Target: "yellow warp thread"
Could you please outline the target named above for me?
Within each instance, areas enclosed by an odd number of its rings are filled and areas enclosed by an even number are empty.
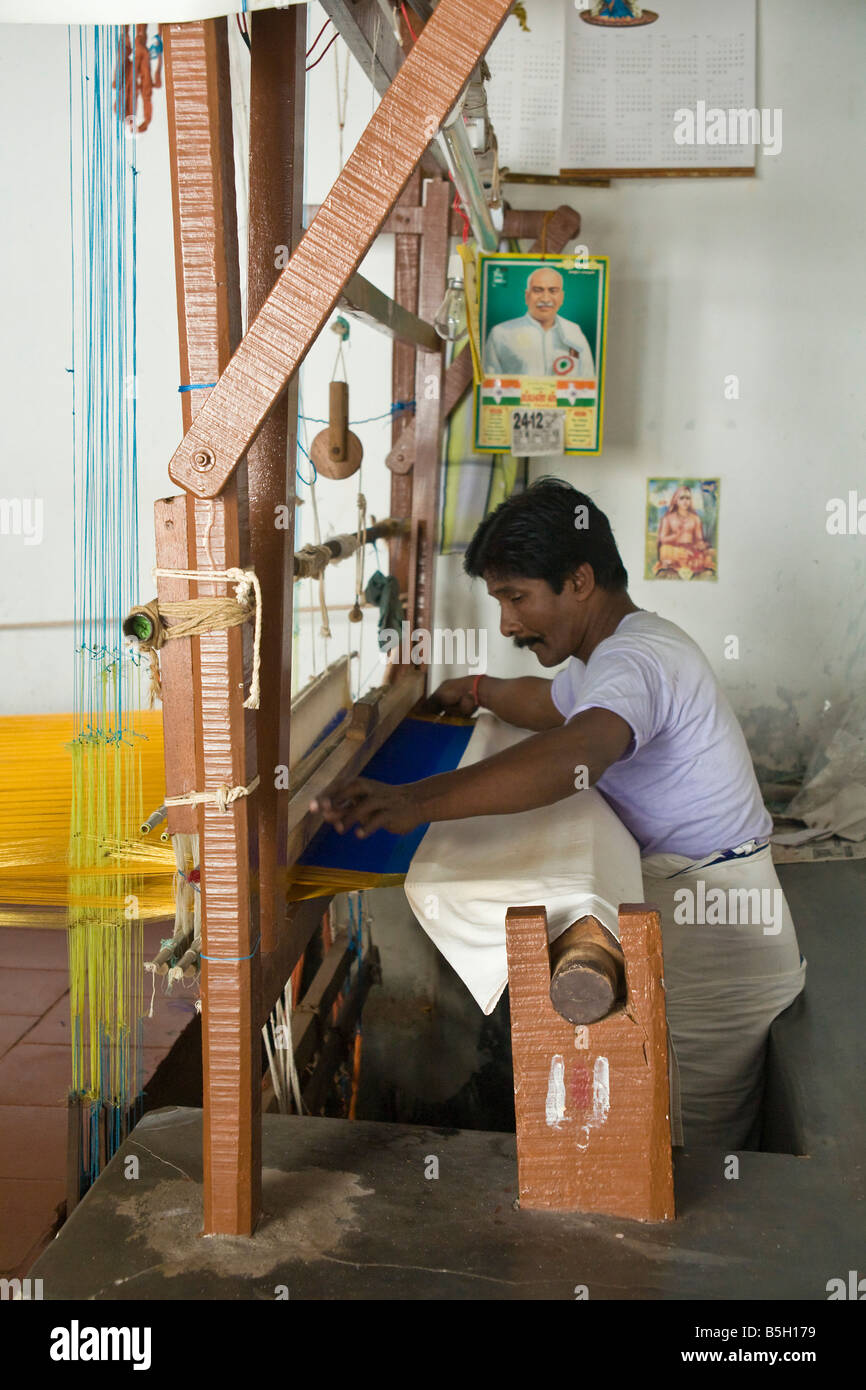
[[[145,816],[165,801],[162,720],[160,713],[139,712],[135,720],[143,736],[115,742],[76,736],[72,714],[0,717],[0,925],[65,927],[68,909],[100,909],[122,914],[137,909],[141,921],[173,915],[172,882],[175,866],[171,845],[140,838],[138,828]],[[81,776],[81,790],[73,809],[73,764]],[[124,889],[123,879],[134,874],[135,885]]]
[[[357,870],[344,870],[306,865],[294,865],[289,868],[287,900],[292,903],[326,895],[400,885],[405,881],[405,873],[376,873]]]

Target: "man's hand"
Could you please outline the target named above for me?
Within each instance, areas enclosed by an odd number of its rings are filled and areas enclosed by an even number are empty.
[[[430,696],[425,707],[432,713],[445,712],[467,716],[473,714],[477,706],[472,689],[475,677],[471,676],[445,680]]]
[[[366,779],[356,779],[343,784],[335,783],[323,795],[310,803],[310,810],[319,813],[342,834],[357,824],[356,835],[360,838],[366,838],[377,830],[384,829],[399,835],[406,834],[422,822],[422,818],[413,794],[413,784],[394,786]]]

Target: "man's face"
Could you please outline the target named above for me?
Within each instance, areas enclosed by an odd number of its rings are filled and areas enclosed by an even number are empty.
[[[564,299],[564,288],[558,273],[541,269],[533,273],[528,284],[525,297],[530,316],[546,327],[552,323]]]
[[[580,586],[568,578],[561,594],[557,595],[545,580],[518,577],[498,578],[485,576],[489,594],[500,602],[500,630],[503,636],[510,637],[518,648],[529,647],[543,667],[556,666],[574,653],[579,645],[586,625],[586,605],[579,598]]]
[[[677,502],[678,512],[682,515],[692,510],[692,503],[691,494],[687,492],[680,494]]]

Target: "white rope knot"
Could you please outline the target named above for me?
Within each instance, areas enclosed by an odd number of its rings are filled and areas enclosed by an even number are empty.
[[[202,792],[191,792],[178,797],[165,797],[165,806],[196,805],[213,805],[221,814],[225,814],[236,801],[251,794],[259,784],[260,776],[256,775],[249,785],[230,787],[226,784],[221,784],[218,788]]]
[[[233,803],[241,797],[248,794],[248,788],[239,786],[231,788],[226,784],[223,784],[215,790],[215,799],[216,807],[221,813],[225,814]]]

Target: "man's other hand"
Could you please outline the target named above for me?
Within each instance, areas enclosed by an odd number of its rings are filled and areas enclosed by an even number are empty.
[[[322,795],[310,803],[310,810],[318,813],[341,834],[356,826],[356,837],[365,838],[383,828],[397,835],[407,834],[421,822],[420,812],[414,800],[412,784],[394,786],[366,779],[357,779],[341,784],[336,782]]]
[[[425,707],[430,713],[446,712],[466,716],[472,715],[477,707],[472,688],[475,676],[466,676],[445,681],[431,694]]]

